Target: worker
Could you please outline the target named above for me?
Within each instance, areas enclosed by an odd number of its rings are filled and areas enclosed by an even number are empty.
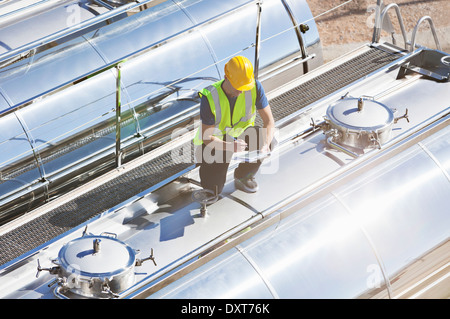
[[[274,131],[274,121],[271,109],[261,83],[255,79],[252,64],[245,56],[235,56],[227,62],[224,69],[225,73],[224,79],[217,82],[205,88],[198,93],[201,97],[200,114],[201,125],[194,139],[194,143],[197,147],[196,160],[199,165],[200,182],[203,188],[220,194],[223,190],[230,161],[234,152],[252,151],[257,150],[264,153],[270,152]],[[259,190],[255,177],[263,160],[259,160],[252,162],[241,162],[234,172],[234,183],[236,188],[246,192],[253,193]],[[256,109],[263,120],[263,128],[255,127]]]

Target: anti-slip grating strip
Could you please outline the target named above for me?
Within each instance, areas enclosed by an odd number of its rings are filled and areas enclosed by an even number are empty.
[[[303,83],[295,88],[276,97],[271,100],[270,104],[275,121],[277,121],[330,94],[339,89],[344,87],[376,70],[400,57],[398,55],[394,55],[378,49],[372,48],[366,52],[310,80]],[[256,124],[262,126],[261,120],[258,116]]]

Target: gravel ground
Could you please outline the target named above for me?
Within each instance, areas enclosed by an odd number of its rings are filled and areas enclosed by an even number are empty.
[[[348,2],[345,0],[307,0],[314,17],[320,15],[316,20],[320,35],[324,51],[324,59],[328,61],[363,44],[371,41],[373,32],[374,10],[377,0],[355,0]],[[408,35],[408,40],[410,40],[412,31],[420,18],[424,16],[431,16],[443,51],[450,52],[450,0],[385,0],[383,4],[398,3],[405,28]],[[416,42],[431,48],[436,48],[428,23],[426,21],[420,26]],[[395,31],[398,35],[398,45],[403,46],[403,42],[400,29],[395,11],[393,7],[389,12]],[[386,39],[390,42],[391,36],[384,32],[382,32],[382,39]],[[325,14],[322,14],[341,4],[342,6]]]

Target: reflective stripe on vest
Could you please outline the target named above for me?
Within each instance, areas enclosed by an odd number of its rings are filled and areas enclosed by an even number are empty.
[[[233,112],[233,119],[231,119],[230,108],[229,102],[227,97],[221,86],[224,80],[221,80],[200,91],[200,95],[207,97],[211,110],[211,111],[215,118],[215,131],[214,136],[221,138],[226,134],[235,137],[241,135],[246,128],[253,125],[256,117],[256,84],[251,90],[242,92],[236,100]],[[201,133],[201,127],[200,127],[194,139],[194,143],[200,146],[203,142],[200,137]]]

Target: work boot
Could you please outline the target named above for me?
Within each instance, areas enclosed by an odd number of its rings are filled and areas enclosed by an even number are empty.
[[[235,188],[243,191],[249,193],[253,193],[257,192],[259,188],[254,176],[250,176],[242,178],[235,178]]]

